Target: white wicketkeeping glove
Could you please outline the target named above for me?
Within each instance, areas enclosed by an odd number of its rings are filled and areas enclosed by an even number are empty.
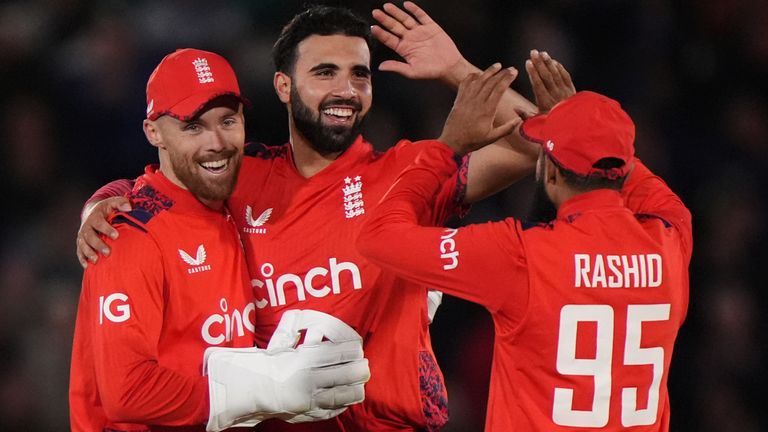
[[[442,301],[443,293],[439,291],[430,289],[428,290],[427,301],[428,313],[429,323],[432,323],[437,310],[440,305]]]
[[[210,348],[205,352],[204,371],[209,377],[210,407],[207,431],[218,431],[233,426],[249,426],[265,419],[274,417],[293,422],[319,420],[339,415],[347,406],[364,400],[364,384],[370,377],[367,359],[363,358],[362,339],[354,330],[334,317],[314,311],[296,311],[284,313],[267,350],[248,348]],[[302,330],[306,330],[305,343],[294,348]]]

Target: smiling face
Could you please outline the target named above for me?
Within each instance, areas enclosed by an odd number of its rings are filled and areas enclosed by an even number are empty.
[[[372,100],[372,92],[369,49],[365,39],[358,37],[339,35],[322,36],[313,35],[301,41],[297,47],[295,63],[291,77],[279,71],[276,78],[276,86],[281,99],[288,104],[292,126],[307,142],[314,150],[323,155],[342,152],[348,148],[360,133],[362,121],[370,108]]]
[[[243,153],[245,136],[242,106],[237,100],[221,99],[209,104],[209,108],[193,120],[185,122],[166,115],[154,121],[146,120],[144,125],[145,133],[152,144],[159,148],[160,168],[163,174],[176,185],[188,190],[202,202],[212,208],[219,208],[232,192],[238,175]]]

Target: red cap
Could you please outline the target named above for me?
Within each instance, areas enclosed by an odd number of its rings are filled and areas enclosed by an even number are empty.
[[[247,104],[246,99],[241,96],[237,78],[230,64],[221,56],[212,52],[186,48],[179,49],[163,58],[148,80],[146,89],[147,105],[147,119],[154,120],[163,115],[169,115],[183,121],[187,121],[195,117],[202,108],[211,100],[222,95],[232,95]]]
[[[520,130],[524,138],[542,145],[545,152],[561,167],[582,176],[598,175],[614,179],[625,176],[629,173],[634,152],[635,125],[617,101],[593,92],[582,91],[555,105],[549,113],[536,116],[525,121]],[[594,166],[598,161],[605,158],[617,158],[625,163],[618,168],[602,169]]]

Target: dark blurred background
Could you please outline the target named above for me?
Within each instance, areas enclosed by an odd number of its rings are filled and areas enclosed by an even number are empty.
[[[620,100],[637,124],[637,150],[641,158],[679,193],[694,214],[695,251],[691,268],[691,298],[688,318],[678,338],[670,381],[673,431],[766,431],[768,426],[763,390],[766,386],[766,321],[758,318],[766,306],[766,191],[768,177],[768,0],[559,0],[537,1],[481,0],[445,1],[423,0],[419,3],[451,34],[466,57],[481,68],[498,60],[521,70],[530,49],[546,50],[570,69],[578,89],[596,90]],[[97,187],[114,178],[132,178],[157,157],[140,130],[145,108],[144,87],[149,74],[163,56],[178,47],[195,47],[220,52],[232,62],[254,107],[246,115],[250,138],[277,145],[287,140],[287,115],[273,92],[269,51],[282,25],[301,8],[303,2],[282,0],[225,1],[7,0],[0,4],[0,134],[4,205],[0,250],[0,430],[68,430],[67,387],[72,333],[82,271],[73,249],[81,205]],[[434,345],[447,378],[452,419],[445,431],[482,430],[493,332],[488,315],[480,308],[455,299],[446,299],[433,324]],[[365,135],[382,150],[404,137],[417,139],[437,136],[454,94],[436,82],[412,82],[393,74],[374,73],[375,99]],[[474,207],[467,221],[497,220],[507,215],[525,216],[533,183],[528,180]],[[366,17],[383,2],[357,1],[346,4]],[[524,72],[513,87],[530,98],[530,87]],[[374,66],[393,55],[382,45],[374,51]]]

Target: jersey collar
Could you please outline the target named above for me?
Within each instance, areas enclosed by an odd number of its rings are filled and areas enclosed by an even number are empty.
[[[562,220],[570,220],[582,213],[604,209],[613,208],[625,208],[623,200],[619,192],[608,189],[599,189],[574,196],[560,206],[557,212],[557,219]]]
[[[336,179],[338,173],[345,173],[351,169],[354,170],[360,163],[371,155],[373,151],[371,144],[365,141],[361,134],[359,135],[347,150],[337,157],[333,162],[316,174],[306,180],[317,180],[332,177],[330,178]],[[289,160],[296,175],[301,176],[295,165],[292,145],[288,143]]]
[[[220,211],[209,208],[197,199],[193,194],[170,181],[160,170],[157,164],[146,165],[144,175],[142,176],[146,183],[174,201],[173,209],[178,211],[202,214],[221,213]]]

